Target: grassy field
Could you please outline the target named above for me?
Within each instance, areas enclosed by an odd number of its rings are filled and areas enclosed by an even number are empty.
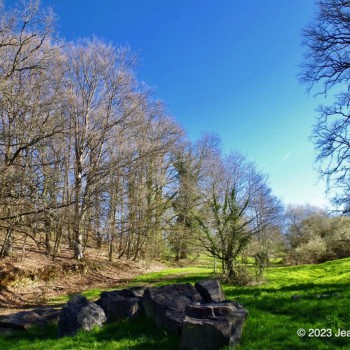
[[[282,349],[350,349],[350,337],[336,337],[337,329],[350,330],[350,258],[317,265],[309,265],[290,267],[273,267],[268,270],[266,283],[255,287],[237,287],[224,284],[224,290],[227,298],[236,300],[242,304],[250,313],[245,326],[241,343],[238,349],[242,350],[267,349],[277,350]],[[132,321],[126,321],[107,325],[100,329],[96,329],[91,332],[82,332],[71,338],[57,339],[57,326],[53,325],[44,329],[34,329],[26,333],[0,336],[0,349],[28,350],[65,349],[107,349],[178,349],[179,339],[176,335],[169,335],[158,329],[147,319],[141,318]],[[198,265],[191,267],[169,269],[159,272],[138,276],[131,285],[149,284],[154,285],[176,283],[195,282],[212,276],[212,266]],[[332,337],[309,337],[309,329],[328,329],[324,335],[332,333]],[[95,289],[82,293],[92,300],[97,299],[101,291]],[[306,336],[300,338],[296,332],[301,328],[306,330]],[[67,298],[60,298],[57,302],[64,302]]]

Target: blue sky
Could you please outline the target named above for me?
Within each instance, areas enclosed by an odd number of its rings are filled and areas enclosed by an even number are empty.
[[[296,76],[299,71],[298,65],[302,62],[301,29],[312,19],[316,6],[314,0],[235,0],[55,0],[41,0],[44,6],[50,5],[58,16],[57,28],[61,36],[68,40],[95,35],[118,45],[127,45],[140,56],[137,77],[156,89],[156,96],[164,101],[168,111],[186,130],[193,141],[204,132],[216,132],[222,139],[225,150],[239,150],[257,164],[258,168],[269,175],[269,181],[274,193],[286,203],[326,205],[324,181],[318,182],[318,175],[315,170],[313,146],[309,139],[316,114],[315,109],[322,99],[306,95],[304,87],[299,84]]]

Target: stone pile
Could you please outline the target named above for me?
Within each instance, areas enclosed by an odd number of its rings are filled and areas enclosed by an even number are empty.
[[[194,284],[174,284],[158,287],[137,287],[101,293],[100,297],[94,304],[81,295],[75,295],[70,300],[60,311],[58,321],[58,337],[71,336],[81,329],[88,331],[96,326],[100,326],[105,322],[113,322],[128,318],[135,318],[143,314],[152,319],[159,328],[163,328],[168,332],[177,332],[181,334],[180,349],[212,350],[219,349],[225,346],[234,346],[238,344],[242,334],[244,324],[249,312],[236,302],[226,300],[220,284],[217,280],[207,280]],[[9,329],[11,325],[17,329],[25,329],[31,325],[31,320],[38,325],[42,325],[57,318],[58,314],[57,310],[50,309],[42,310],[38,309],[24,315],[14,315],[0,318],[0,328]]]

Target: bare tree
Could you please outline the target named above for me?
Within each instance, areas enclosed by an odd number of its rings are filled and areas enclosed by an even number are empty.
[[[46,192],[44,183],[48,184],[48,174],[42,171],[52,161],[43,156],[45,152],[45,145],[49,144],[54,135],[61,133],[64,127],[64,123],[61,117],[62,90],[60,85],[61,69],[63,59],[58,46],[51,41],[53,16],[38,10],[39,1],[28,1],[23,7],[7,10],[1,4],[0,9],[0,120],[0,219],[2,226],[6,227],[6,233],[1,253],[2,257],[7,255],[11,249],[12,235],[15,228],[32,235],[25,229],[33,220],[35,215],[38,219],[39,214],[49,210],[52,204],[46,200]]]
[[[198,233],[198,228],[196,216],[202,202],[202,189],[206,188],[210,170],[208,163],[220,156],[220,140],[215,134],[204,134],[198,141],[194,143],[184,140],[177,149],[174,160],[174,165],[176,172],[176,182],[172,204],[174,219],[171,231],[168,238],[172,249],[175,254],[175,260],[185,259],[189,255],[203,250],[197,241]]]
[[[249,253],[254,256],[255,264],[256,281],[260,281],[262,279],[265,267],[267,267],[271,258],[274,253],[281,253],[281,251],[284,247],[284,240],[282,236],[283,214],[283,207],[281,202],[272,193],[271,189],[265,184],[254,198],[251,206],[253,214],[254,220],[253,226],[257,228],[257,231],[249,248]]]
[[[349,103],[350,99],[349,89],[350,77],[350,58],[349,54],[350,36],[350,2],[345,0],[323,0],[318,2],[318,11],[313,21],[304,30],[303,35],[304,39],[303,43],[307,50],[303,63],[300,78],[309,90],[313,88],[321,94],[327,95],[337,87],[333,106],[321,106],[318,111],[319,115],[313,131],[313,139],[318,153],[317,158],[320,165],[320,172],[327,180],[329,190],[335,187],[334,203],[341,206],[344,211],[348,211],[349,203],[350,189],[349,185],[350,181],[349,175],[350,165],[349,161],[350,151],[349,129],[350,123]]]
[[[49,50],[45,47],[50,40],[53,32],[54,16],[51,11],[43,11],[39,9],[40,0],[30,0],[22,3],[22,7],[12,8],[7,10],[3,2],[0,3],[0,44],[1,60],[0,79],[1,83],[5,83],[13,74],[28,71],[40,71],[44,70],[51,55]]]
[[[95,38],[80,40],[75,43],[63,43],[53,39],[52,25],[54,16],[39,9],[39,1],[31,0],[21,9],[6,10],[4,6],[0,6],[0,258],[10,255],[15,232],[31,238],[48,254],[55,258],[63,242],[73,249],[75,259],[84,259],[84,249],[91,244],[108,251],[109,259],[124,257],[135,260],[142,258],[149,260],[159,255],[171,244],[178,258],[186,257],[194,241],[194,234],[200,230],[202,242],[211,253],[222,260],[224,270],[231,278],[235,278],[236,259],[253,234],[267,223],[269,216],[265,178],[240,154],[232,154],[223,161],[217,136],[205,136],[195,144],[185,141],[183,131],[167,113],[161,103],[154,100],[150,90],[136,80],[133,71],[135,56],[126,48],[116,48]],[[266,199],[259,208],[256,199],[260,195]]]
[[[83,256],[84,221],[89,220],[86,216],[87,212],[103,178],[109,176],[109,162],[105,147],[109,138],[115,137],[116,128],[126,123],[130,115],[139,103],[138,95],[134,92],[135,82],[130,70],[128,53],[123,49],[116,51],[113,47],[95,39],[82,41],[70,48],[67,54],[70,61],[66,75],[65,84],[67,91],[67,113],[70,119],[69,123],[71,128],[73,173],[74,182],[73,186],[74,210],[74,236],[75,244],[74,257],[80,260]]]
[[[176,157],[174,165],[176,169],[178,182],[177,186],[177,190],[172,203],[175,219],[173,231],[169,238],[172,248],[175,253],[175,260],[185,259],[191,251],[191,244],[195,236],[194,233],[195,229],[195,220],[194,211],[198,205],[199,199],[198,178],[199,174],[197,165],[198,163],[189,144],[188,149],[184,148],[180,149]]]
[[[123,172],[125,190],[123,210],[124,214],[123,224],[125,231],[124,237],[125,239],[124,246],[120,253],[135,260],[141,257],[151,257],[159,254],[161,244],[164,240],[163,235],[165,229],[168,224],[167,213],[171,207],[174,179],[173,158],[178,140],[182,135],[182,131],[174,121],[167,117],[159,104],[153,104],[149,102],[148,105],[144,105],[136,116],[136,123],[126,132],[128,136],[124,143],[129,147],[126,153],[127,163]]]
[[[239,281],[237,259],[249,242],[252,237],[258,232],[260,227],[256,220],[256,211],[252,209],[255,198],[259,196],[266,185],[264,176],[256,170],[255,165],[247,161],[244,156],[238,153],[232,153],[223,160],[217,160],[210,163],[210,178],[208,178],[208,186],[206,192],[206,199],[202,211],[202,215],[197,217],[198,222],[204,236],[200,239],[207,250],[221,261],[223,273],[231,280]]]

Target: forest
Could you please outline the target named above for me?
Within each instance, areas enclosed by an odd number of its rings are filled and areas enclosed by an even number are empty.
[[[134,71],[138,57],[126,47],[116,47],[94,37],[67,43],[57,36],[54,27],[54,14],[40,7],[38,1],[31,1],[22,7],[10,8],[1,7],[0,58],[0,259],[12,256],[15,241],[25,249],[27,244],[34,244],[43,254],[55,259],[63,247],[69,247],[73,259],[84,259],[84,249],[89,246],[106,251],[109,259],[152,260],[158,258],[177,261],[207,253],[219,261],[223,273],[230,281],[247,282],[246,263],[254,259],[255,278],[259,280],[271,259],[281,259],[287,264],[316,263],[350,256],[350,249],[346,243],[350,238],[349,219],[309,205],[285,206],[271,191],[267,176],[238,151],[223,153],[219,135],[207,133],[196,141],[190,140],[183,129],[167,111],[151,89],[138,81]]]

